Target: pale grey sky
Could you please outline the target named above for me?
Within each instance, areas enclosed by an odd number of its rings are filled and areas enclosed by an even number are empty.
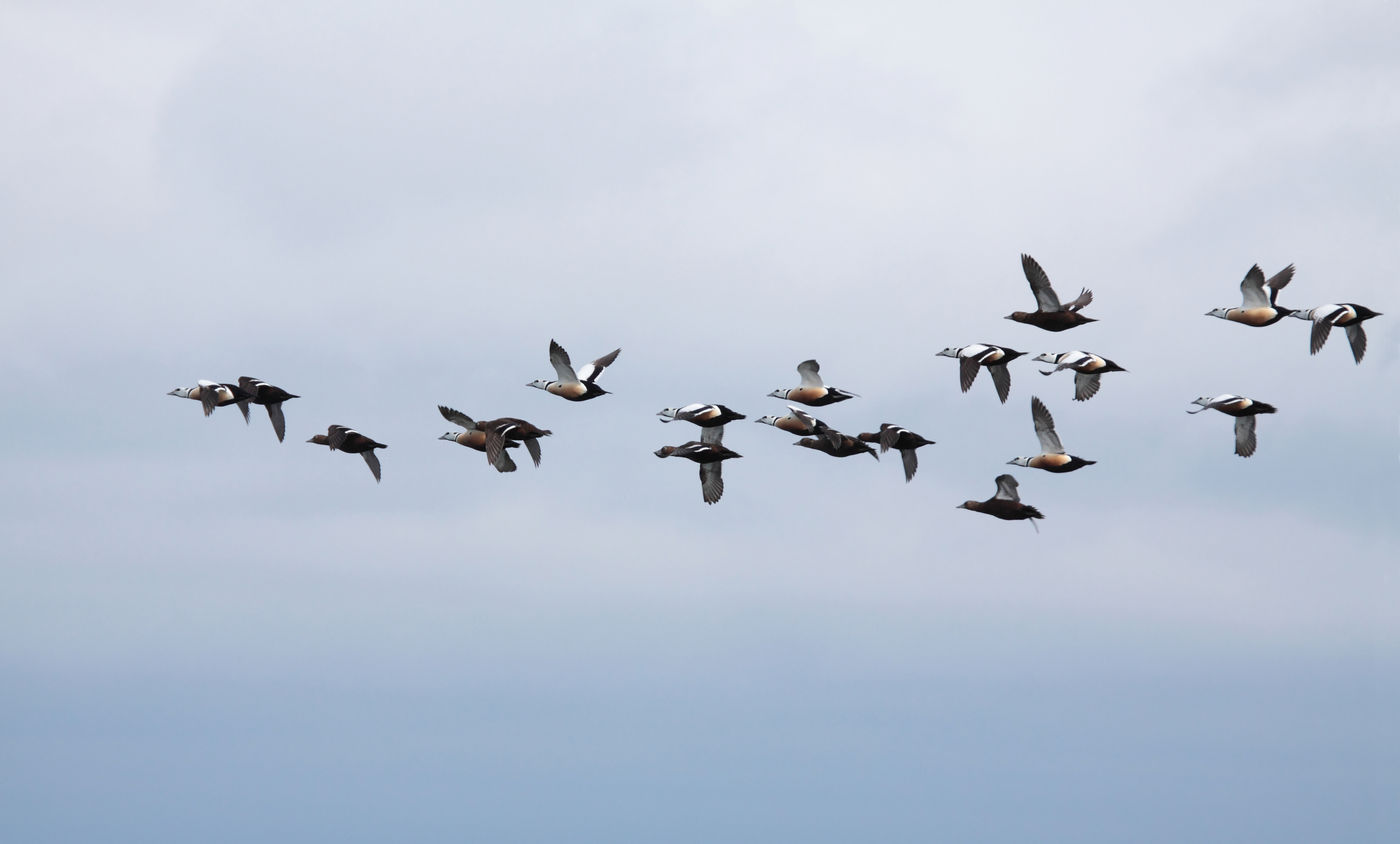
[[[0,836],[14,841],[479,840],[1391,841],[1400,826],[1395,521],[1400,424],[1393,257],[1400,226],[1398,13],[1386,3],[1187,3],[1150,11],[1092,3],[941,8],[909,3],[231,4],[11,2],[0,7],[0,105],[8,135],[0,166],[0,336],[7,473],[0,499]],[[724,500],[705,507],[693,466],[651,456],[695,432],[654,412],[691,401],[723,402],[756,420],[813,356],[829,382],[862,396],[816,414],[850,433],[895,421],[935,440],[906,486],[896,458],[829,460],[766,425],[731,424]],[[1279,300],[1295,308],[1348,300],[1378,309],[1365,362],[1354,366],[1340,332],[1313,358],[1301,321],[1255,330],[1203,316],[1239,302],[1238,282],[1253,263],[1299,271]],[[479,454],[441,441],[440,402],[479,417],[518,415],[551,429],[542,466],[498,476]],[[294,392],[281,445],[258,408],[251,422],[164,395],[173,387],[251,374]],[[1096,323],[1057,335],[1001,319],[1032,304],[1019,253],[1036,256],[1063,296],[1093,287]],[[601,383],[615,394],[576,406],[524,385],[549,374],[551,337],[581,362],[622,346]],[[974,341],[1022,349],[1006,406],[983,378],[964,396],[942,348]],[[1004,465],[1035,447],[1029,396],[1045,400],[1070,451],[1099,463],[1065,477]],[[1194,397],[1229,391],[1271,402],[1254,458],[1234,457],[1230,418],[1184,412]],[[1031,355],[1088,349],[1125,365],[1090,403],[1073,403],[1071,376],[1040,377]],[[1010,470],[1046,517],[1040,532],[953,508]],[[389,443],[377,487],[360,460],[302,442],[337,422]]]

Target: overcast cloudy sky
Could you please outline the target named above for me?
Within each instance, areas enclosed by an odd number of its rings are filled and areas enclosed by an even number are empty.
[[[8,2],[0,4],[0,267],[5,477],[0,507],[0,838],[24,842],[467,841],[1393,841],[1400,827],[1400,628],[1395,507],[1400,439],[1395,251],[1400,233],[1400,13],[1392,2],[982,3],[186,3]],[[756,420],[814,356],[828,382],[861,395],[817,414],[851,433],[895,421],[936,440],[907,486],[895,458],[831,460],[767,426],[731,424],[724,500],[704,506],[693,465],[651,455],[696,433],[653,414],[687,401],[723,402]],[[1314,358],[1301,321],[1256,330],[1203,316],[1239,302],[1238,282],[1253,263],[1299,268],[1282,304],[1363,303],[1378,311],[1364,364],[1353,365],[1341,332]],[[991,495],[1008,459],[1035,452],[1029,396],[1046,401],[1069,452],[1100,462],[1068,476],[1014,468],[1042,530],[953,508]],[[480,454],[440,440],[439,402],[481,418],[516,415],[551,429],[542,466],[498,476]],[[246,374],[290,389],[287,443],[278,444],[262,411],[202,413],[169,389]],[[1056,335],[1002,319],[1032,305],[1019,253],[1034,254],[1064,297],[1091,286],[1097,323]],[[582,362],[621,346],[602,399],[575,405],[524,385],[550,375],[551,337]],[[982,341],[1023,349],[1005,406],[984,376],[965,396],[941,348]],[[1194,397],[1230,391],[1272,403],[1252,459],[1232,455],[1232,419],[1184,412]],[[1095,351],[1124,365],[1089,403],[1074,403],[1071,375],[1039,376],[1030,354]],[[304,444],[334,422],[388,442],[379,486],[359,459]]]

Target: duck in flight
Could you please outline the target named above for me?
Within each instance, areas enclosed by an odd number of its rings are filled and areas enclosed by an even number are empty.
[[[448,440],[484,453],[486,449],[487,432],[474,420],[465,414],[450,407],[439,405],[438,410],[444,418],[464,429],[460,432],[447,432],[438,439]],[[506,449],[519,447],[519,441],[506,440],[493,466],[501,473],[517,471],[517,466]]]
[[[205,417],[210,416],[217,407],[222,407],[248,399],[249,394],[237,385],[228,383],[219,383],[201,379],[194,388],[177,388],[169,392],[168,395],[187,398],[201,402]]]
[[[900,450],[906,482],[913,480],[918,464],[916,451],[919,447],[936,443],[914,432],[899,426],[888,423],[882,423],[878,432],[860,433],[857,438],[867,443],[879,442],[881,454],[892,448]]]
[[[688,459],[698,464],[703,500],[708,504],[716,503],[723,496],[724,486],[721,470],[722,461],[743,456],[722,445],[723,425],[702,428],[700,440],[687,442],[679,446],[664,446],[653,453],[659,458],[678,457]]]
[[[962,392],[967,393],[976,378],[980,368],[987,368],[1001,402],[1005,403],[1009,395],[1010,383],[1010,375],[1006,365],[1012,360],[1026,354],[1009,348],[979,343],[961,347],[947,347],[936,355],[957,358],[960,365],[960,383]]]
[[[833,445],[839,445],[839,440],[842,435],[814,416],[794,406],[788,405],[789,413],[783,416],[767,415],[755,420],[756,423],[767,424],[784,431],[801,437],[824,436],[833,437]]]
[[[610,366],[620,353],[620,348],[589,363],[576,372],[572,367],[568,353],[555,341],[551,338],[549,353],[550,361],[556,372],[556,380],[541,379],[533,381],[526,385],[541,389],[571,401],[585,401],[609,393],[596,384],[596,380],[606,367]]]
[[[1097,462],[1066,454],[1055,429],[1053,418],[1048,409],[1038,397],[1032,396],[1031,405],[1034,428],[1040,444],[1041,453],[1035,456],[1013,458],[1008,464],[1041,469],[1054,473],[1067,473]]]
[[[721,426],[731,421],[745,419],[746,417],[721,404],[692,403],[681,407],[666,408],[658,412],[658,416],[662,417],[659,421],[666,423],[679,420],[688,421],[703,428]]]
[[[993,497],[983,501],[968,500],[956,507],[987,514],[1003,520],[1032,520],[1045,518],[1036,507],[1021,503],[1018,492],[1018,483],[1011,474],[1003,474],[996,477],[997,492]],[[1039,532],[1033,520],[1032,525]]]
[[[248,395],[237,402],[246,424],[249,420],[249,403],[265,406],[279,443],[284,440],[285,420],[281,406],[284,401],[300,397],[281,388],[251,377],[243,376],[238,379],[239,387]]]
[[[370,469],[377,483],[381,480],[381,466],[373,450],[379,448],[387,448],[387,445],[375,441],[346,426],[338,425],[330,425],[327,434],[317,434],[306,442],[327,446],[333,451],[360,454]]]
[[[1356,364],[1360,363],[1366,351],[1367,339],[1363,325],[1363,321],[1382,315],[1364,306],[1350,303],[1324,305],[1313,309],[1292,311],[1291,316],[1312,321],[1312,328],[1310,346],[1311,354],[1316,355],[1321,349],[1328,338],[1333,327],[1344,327]]]
[[[862,441],[856,437],[844,434],[833,429],[829,429],[820,436],[798,439],[793,445],[814,449],[834,457],[846,457],[868,453],[878,461],[880,455],[867,443]]]
[[[1075,372],[1075,388],[1074,401],[1086,401],[1094,396],[1100,389],[1100,375],[1109,372],[1125,372],[1126,370],[1114,362],[1094,354],[1081,351],[1070,351],[1058,354],[1048,353],[1039,355],[1033,360],[1051,363],[1055,365],[1051,371],[1041,370],[1041,374],[1048,376],[1068,368]]]
[[[797,364],[797,370],[800,376],[800,387],[786,389],[778,388],[767,395],[811,406],[823,406],[846,400],[858,396],[856,394],[824,384],[819,374],[819,363],[814,359],[809,359]]]
[[[1255,417],[1260,414],[1271,414],[1276,412],[1276,408],[1272,405],[1233,394],[1223,394],[1215,397],[1203,396],[1196,399],[1191,403],[1201,407],[1197,410],[1187,410],[1190,414],[1198,413],[1206,409],[1214,409],[1231,416],[1235,417],[1235,454],[1246,458],[1251,456],[1256,450]]]
[[[552,431],[540,428],[522,419],[510,417],[504,417],[477,423],[478,428],[485,432],[485,454],[490,465],[497,466],[502,463],[504,451],[512,443],[523,443],[537,469],[540,464],[542,455],[538,440],[542,437],[552,435]]]
[[[1093,301],[1093,293],[1085,287],[1076,299],[1062,304],[1050,283],[1048,276],[1035,259],[1024,252],[1021,256],[1023,270],[1037,302],[1037,310],[1033,312],[1016,311],[1004,318],[1056,332],[1061,331],[1095,320],[1082,315],[1081,310]]]
[[[1291,281],[1295,271],[1294,265],[1289,265],[1266,281],[1263,271],[1257,263],[1249,271],[1240,285],[1242,304],[1240,308],[1216,308],[1205,314],[1255,327],[1272,325],[1294,311],[1276,304],[1277,294]],[[1266,295],[1265,286],[1270,290]]]

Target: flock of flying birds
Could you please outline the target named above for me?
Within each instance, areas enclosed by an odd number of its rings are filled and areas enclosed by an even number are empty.
[[[1253,327],[1271,326],[1289,315],[1312,323],[1310,352],[1317,355],[1334,327],[1344,327],[1356,363],[1360,363],[1367,348],[1363,322],[1381,314],[1354,303],[1330,304],[1306,310],[1290,309],[1277,304],[1278,294],[1293,278],[1293,264],[1268,279],[1256,264],[1240,283],[1241,307],[1212,309],[1207,315]],[[849,436],[790,403],[787,415],[767,415],[755,420],[801,437],[794,444],[841,458],[865,453],[880,458],[871,444],[878,444],[880,452],[900,451],[907,483],[917,471],[916,449],[934,442],[903,427],[884,422],[877,431]],[[662,422],[687,421],[701,428],[699,439],[656,450],[657,458],[681,457],[698,464],[703,500],[712,505],[723,496],[722,461],[743,456],[722,445],[724,425],[747,417],[721,404],[695,403],[658,411]],[[553,433],[517,417],[479,421],[451,407],[438,405],[441,416],[461,429],[439,437],[484,453],[488,463],[500,473],[518,469],[508,450],[523,445],[537,468],[541,460],[540,439]],[[246,375],[235,384],[200,380],[195,387],[174,389],[168,394],[200,401],[206,418],[217,408],[236,403],[248,422],[251,404],[264,405],[280,442],[286,433],[282,404],[298,395]],[[1031,255],[1022,254],[1022,266],[1037,303],[1036,311],[1016,311],[1005,318],[1056,333],[1095,321],[1081,313],[1094,299],[1088,288],[1072,301],[1061,303],[1045,272]],[[575,403],[608,394],[596,381],[621,353],[619,348],[575,370],[566,351],[552,339],[548,354],[557,378],[536,380],[528,384]],[[1009,397],[1010,376],[1007,364],[1026,353],[1003,346],[979,343],[945,349],[937,354],[958,359],[961,391],[968,392],[981,369],[986,369],[1003,405]],[[1030,410],[1041,453],[1012,459],[1009,464],[1057,473],[1072,472],[1096,462],[1065,453],[1049,410],[1038,397],[1032,396]],[[1238,394],[1197,397],[1189,414],[1212,408],[1235,418],[1235,454],[1249,458],[1256,450],[1255,416],[1277,412],[1275,406]],[[1127,371],[1112,360],[1093,353],[1075,350],[1034,357],[1053,367],[1040,373],[1049,376],[1067,369],[1074,371],[1074,401],[1087,401],[1098,393],[1102,374]],[[821,407],[857,397],[854,393],[824,384],[815,359],[797,364],[800,386],[772,391],[768,396],[812,407]],[[969,500],[957,506],[1008,520],[1044,519],[1038,508],[1020,502],[1017,480],[1008,473],[995,477],[997,492],[985,501]],[[346,426],[334,425],[306,441],[337,451],[360,454],[378,482],[382,471],[375,450],[388,447]]]

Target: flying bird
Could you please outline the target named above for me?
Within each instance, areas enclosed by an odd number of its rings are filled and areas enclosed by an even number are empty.
[[[460,432],[447,432],[438,439],[448,440],[484,453],[486,449],[487,432],[475,421],[465,414],[450,407],[439,405],[438,410],[444,418],[464,429]],[[519,447],[519,442],[506,440],[497,460],[493,464],[497,471],[503,473],[516,471],[518,467],[505,449]]]
[[[917,470],[918,463],[916,451],[919,447],[935,443],[920,435],[902,427],[888,423],[882,423],[878,432],[862,433],[857,436],[861,441],[869,443],[879,442],[881,454],[893,448],[899,450],[901,454],[906,482],[911,481]]]
[[[285,420],[281,406],[284,401],[300,397],[281,388],[251,377],[243,376],[238,379],[239,387],[248,394],[237,402],[246,424],[249,420],[249,403],[265,406],[270,420],[279,441],[283,442],[285,433]]]
[[[1032,520],[1045,518],[1036,507],[1021,503],[1017,489],[1019,484],[1011,474],[1003,474],[996,477],[997,492],[993,497],[981,502],[969,500],[957,506],[961,509],[966,509],[991,515],[1004,520]],[[1033,520],[1032,525],[1038,530]]]
[[[987,368],[1001,402],[1005,403],[1009,395],[1010,377],[1006,364],[1026,353],[1013,350],[1009,348],[980,343],[961,347],[947,347],[936,355],[957,358],[960,365],[960,381],[962,392],[968,392],[982,366]]]
[[[1054,473],[1067,473],[1097,462],[1066,454],[1054,427],[1054,421],[1048,409],[1038,397],[1032,396],[1031,403],[1033,422],[1042,453],[1031,457],[1020,457],[1012,459],[1008,464],[1041,469]]]
[[[1292,263],[1266,281],[1262,269],[1256,263],[1241,282],[1242,304],[1241,308],[1218,308],[1208,311],[1206,315],[1257,327],[1272,325],[1294,311],[1276,304],[1277,295],[1291,280],[1296,269]],[[1263,290],[1266,286],[1270,289],[1267,295]]]
[[[236,384],[220,383],[201,379],[197,382],[197,386],[190,388],[177,388],[169,392],[168,395],[187,398],[201,402],[205,417],[210,416],[216,408],[236,403],[248,397],[248,393]]]
[[[1291,316],[1312,321],[1312,327],[1310,347],[1311,354],[1316,355],[1324,345],[1333,326],[1345,327],[1355,362],[1360,363],[1366,351],[1367,339],[1362,323],[1366,320],[1382,315],[1364,306],[1350,303],[1324,305],[1313,309],[1292,311]]]
[[[788,389],[779,388],[769,393],[769,397],[775,397],[811,406],[823,406],[846,400],[857,396],[853,393],[823,384],[819,371],[819,365],[816,360],[810,359],[797,364],[797,370],[800,376],[800,387]]]
[[[687,442],[679,446],[664,446],[653,453],[660,458],[681,457],[699,464],[699,474],[702,490],[702,497],[706,504],[716,503],[723,496],[724,486],[721,471],[721,463],[725,460],[743,456],[722,445],[723,425],[701,429],[701,440]]]
[[[620,353],[620,348],[591,362],[583,367],[576,373],[572,366],[567,352],[555,341],[551,338],[549,356],[557,376],[556,380],[538,379],[526,385],[542,389],[571,401],[584,401],[609,393],[596,384],[596,380],[606,367],[610,366]]]
[[[385,444],[377,442],[348,427],[340,425],[330,425],[327,434],[318,434],[306,441],[310,443],[329,446],[330,450],[360,454],[370,469],[377,483],[381,480],[381,466],[373,450],[379,448],[388,448]]]
[[[1094,396],[1100,389],[1099,375],[1109,372],[1128,371],[1112,361],[1094,354],[1081,351],[1071,351],[1059,354],[1047,353],[1039,355],[1033,360],[1055,364],[1054,370],[1041,370],[1041,374],[1048,376],[1068,368],[1076,372],[1074,401],[1086,401]]]
[[[512,442],[523,444],[529,453],[536,468],[541,464],[541,451],[538,438],[552,435],[552,431],[540,428],[522,419],[506,417],[476,423],[478,428],[485,432],[485,453],[490,465],[497,466],[501,463],[505,448]]]
[[[798,436],[831,436],[839,439],[841,434],[830,428],[827,424],[808,413],[789,404],[789,414],[781,416],[768,415],[755,420],[756,423],[767,424]]]
[[[1094,300],[1092,292],[1085,287],[1077,298],[1062,305],[1051,285],[1048,276],[1035,259],[1024,252],[1021,256],[1022,267],[1037,302],[1037,310],[1033,312],[1016,311],[1004,318],[1056,332],[1061,331],[1095,320],[1082,315],[1080,311]]]
[[[703,428],[721,426],[731,421],[745,419],[746,415],[740,414],[721,404],[692,403],[681,407],[663,409],[656,414],[662,418],[658,421],[665,423],[679,420],[688,421]]]
[[[1199,410],[1187,410],[1192,414],[1198,413],[1206,409],[1215,409],[1235,418],[1235,454],[1247,458],[1254,454],[1256,448],[1255,415],[1276,413],[1276,409],[1273,405],[1232,394],[1223,394],[1215,397],[1203,396],[1196,399],[1191,403],[1200,406]]]
[[[869,454],[878,461],[880,456],[870,445],[855,437],[832,430],[827,430],[822,436],[799,439],[793,445],[817,450],[834,457],[847,457],[862,454]]]

